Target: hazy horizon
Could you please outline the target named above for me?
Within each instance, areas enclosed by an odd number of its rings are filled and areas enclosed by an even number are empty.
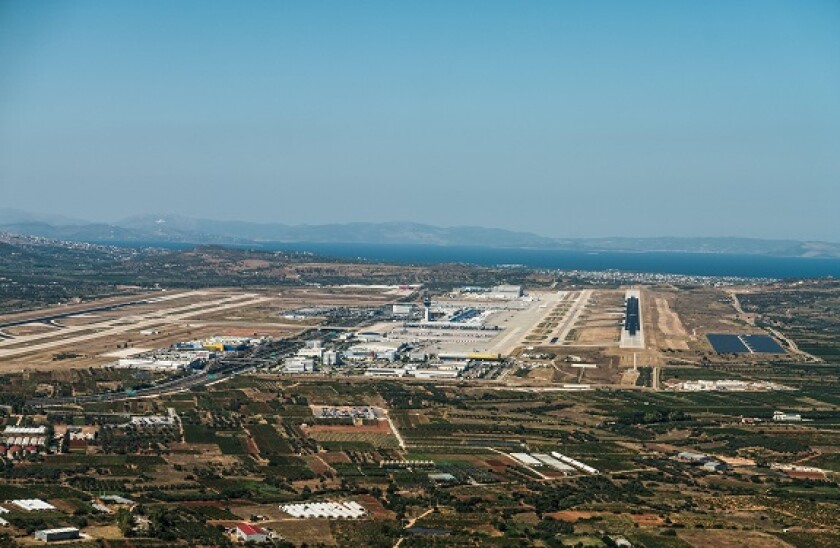
[[[747,237],[840,242],[836,211],[840,193],[840,4],[834,2],[710,2],[694,5],[654,2],[615,4],[531,2],[241,4],[237,3],[30,2],[10,1],[0,4],[0,189],[3,207],[103,222],[146,214],[290,224],[405,221],[441,226],[474,225],[530,232],[547,237]]]

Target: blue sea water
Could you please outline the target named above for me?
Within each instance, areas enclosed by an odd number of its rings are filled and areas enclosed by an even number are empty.
[[[519,264],[534,268],[598,271],[615,270],[634,272],[680,274],[688,275],[790,278],[840,277],[840,259],[830,259],[699,253],[651,252],[636,253],[626,252],[587,252],[581,251],[416,245],[295,243],[291,244],[273,244],[266,247],[274,250],[309,251],[319,255],[347,259],[361,259],[405,264],[464,263],[488,266],[507,264]]]
[[[412,264],[463,263],[487,266],[518,264],[533,268],[569,270],[601,271],[614,270],[631,272],[715,276],[732,276],[758,278],[809,278],[840,277],[840,259],[808,258],[706,253],[585,251],[421,245],[312,243],[265,243],[255,248],[263,250],[309,252],[322,256],[343,259]],[[196,246],[191,244],[167,244],[134,242],[121,244],[127,247],[158,246],[183,249]]]

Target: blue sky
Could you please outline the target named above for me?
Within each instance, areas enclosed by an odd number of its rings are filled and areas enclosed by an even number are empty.
[[[550,236],[755,236],[840,241],[840,1],[573,2],[165,2],[36,2],[0,1],[0,184],[3,206],[105,221],[142,213],[177,213],[197,217],[292,223],[411,220],[449,226],[467,224],[527,230]]]

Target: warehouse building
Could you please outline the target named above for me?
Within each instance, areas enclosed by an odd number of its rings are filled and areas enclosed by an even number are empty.
[[[307,357],[321,359],[325,351],[323,347],[315,347],[313,348],[302,348],[297,352],[297,356],[303,357]]]
[[[117,495],[104,495],[100,497],[101,501],[110,503],[118,505],[134,505],[136,501]]]
[[[724,472],[728,470],[727,465],[721,462],[717,461],[710,461],[703,464],[703,469],[710,472]]]
[[[175,371],[181,369],[187,369],[191,367],[196,367],[201,363],[201,358],[190,352],[156,352],[135,357],[125,358],[120,358],[114,367],[119,368],[126,368],[143,370],[166,371]]]
[[[499,285],[494,287],[493,287],[489,294],[490,298],[502,300],[513,300],[521,298],[523,295],[523,291],[522,286],[516,285]]]
[[[339,353],[333,350],[329,350],[324,352],[321,358],[323,365],[327,366],[340,365],[341,363],[341,357]]]
[[[11,501],[12,504],[26,511],[49,511],[56,510],[56,507],[40,499],[17,499]]]
[[[456,369],[432,368],[427,369],[419,369],[413,370],[409,373],[416,378],[421,379],[457,379],[460,375],[460,370]]]
[[[407,376],[408,370],[404,368],[378,367],[370,367],[365,370],[365,376],[372,377],[402,377]]]
[[[413,311],[413,304],[394,304],[392,307],[392,315],[398,317],[403,317],[411,315]]]
[[[354,501],[339,503],[334,502],[320,503],[306,503],[292,504],[280,506],[280,509],[294,517],[301,518],[353,519],[357,519],[366,516],[367,512],[363,506]]]
[[[552,468],[565,474],[570,474],[575,472],[575,468],[549,455],[540,453],[535,453],[531,455],[544,464]]]
[[[533,457],[527,453],[510,453],[510,456],[521,463],[530,466],[541,466],[542,464],[539,460]]]
[[[781,411],[775,411],[773,417],[773,421],[780,422],[801,422],[802,418],[801,414],[790,413],[786,413]]]
[[[382,360],[395,361],[400,353],[406,345],[402,344],[370,343],[355,345],[346,350],[343,355],[345,359],[358,361],[361,360]]]
[[[34,535],[37,539],[47,542],[60,541],[64,540],[79,539],[80,537],[80,533],[79,528],[67,527],[65,528],[61,528],[40,530],[35,532]]]
[[[567,456],[555,451],[551,451],[551,456],[557,459],[563,463],[571,466],[585,473],[595,475],[599,474],[598,470],[577,460]]]
[[[305,373],[314,371],[315,365],[313,358],[298,356],[287,358],[284,361],[284,371],[288,373]]]
[[[30,436],[37,435],[41,435],[41,436],[46,434],[46,426],[28,427],[6,426],[3,432],[4,435],[26,435]]]

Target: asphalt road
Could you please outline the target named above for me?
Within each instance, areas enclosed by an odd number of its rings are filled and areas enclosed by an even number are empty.
[[[44,407],[101,402],[111,402],[162,396],[210,384],[243,373],[253,370],[258,366],[269,362],[273,363],[280,357],[293,354],[303,345],[302,341],[283,340],[262,345],[233,357],[225,357],[210,363],[205,369],[184,377],[164,382],[152,387],[145,388],[130,392],[116,392],[70,397],[36,398],[27,400],[28,405],[36,407]]]

